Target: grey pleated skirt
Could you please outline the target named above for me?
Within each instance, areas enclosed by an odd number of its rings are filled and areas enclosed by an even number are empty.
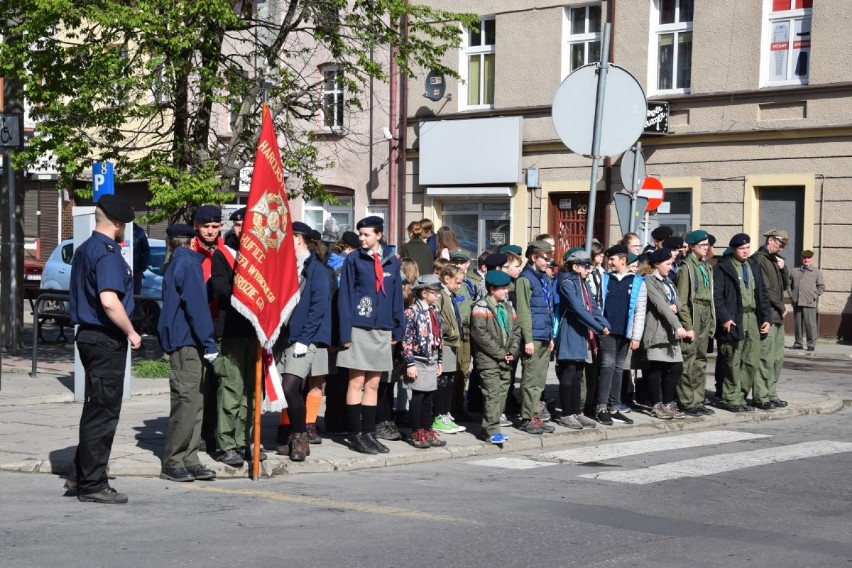
[[[340,350],[337,357],[337,366],[351,369],[369,371],[391,371],[393,366],[391,341],[392,335],[390,330],[378,330],[353,327],[351,347]]]

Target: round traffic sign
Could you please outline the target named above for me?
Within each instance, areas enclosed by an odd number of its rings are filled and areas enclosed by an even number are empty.
[[[654,211],[662,204],[664,197],[664,188],[659,179],[652,177],[646,177],[638,194],[638,196],[647,198],[649,200],[645,211]]]
[[[640,83],[627,71],[610,63],[607,73],[602,112],[602,123],[600,137],[600,156],[612,156],[622,153],[633,145],[643,132],[647,111],[646,99]],[[590,156],[592,151],[599,68],[596,63],[578,68],[563,81],[555,95],[552,107],[552,120],[557,133],[565,145],[575,153]]]

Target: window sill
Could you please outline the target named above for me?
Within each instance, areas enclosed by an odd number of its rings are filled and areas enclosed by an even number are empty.
[[[792,80],[794,81],[786,81],[766,82],[761,84],[759,88],[762,89],[768,88],[783,87],[791,87],[808,86],[808,81]]]
[[[494,105],[470,105],[468,106],[459,107],[458,111],[461,112],[475,111],[486,110],[490,110],[495,108]]]
[[[668,89],[664,90],[660,90],[650,91],[647,96],[650,97],[662,96],[677,95],[686,95],[691,94],[691,89]]]
[[[327,138],[343,137],[345,135],[345,131],[343,127],[323,127],[314,131],[314,135],[318,137]]]

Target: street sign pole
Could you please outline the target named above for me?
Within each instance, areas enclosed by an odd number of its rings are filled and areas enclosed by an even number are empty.
[[[607,22],[604,28],[602,40],[602,48],[599,67],[592,147],[592,163],[590,179],[589,202],[586,219],[587,221],[585,249],[590,256],[593,237],[595,213],[596,207],[597,180],[600,157],[600,145],[603,119],[604,99],[607,75],[609,68],[609,48],[611,29],[611,24]]]
[[[637,179],[640,166],[641,146],[641,142],[637,142],[635,146],[631,151],[635,153],[633,165],[633,174],[632,176],[633,186],[629,188],[631,195],[631,207],[629,232],[635,232],[635,225],[636,199],[639,189],[635,183]]]

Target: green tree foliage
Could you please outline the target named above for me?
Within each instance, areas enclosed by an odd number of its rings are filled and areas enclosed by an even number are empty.
[[[260,105],[265,96],[283,138],[282,157],[294,183],[289,189],[310,198],[326,198],[315,174],[328,165],[312,145],[317,116],[322,107],[317,61],[334,62],[342,68],[347,104],[357,104],[370,79],[388,81],[388,66],[370,55],[394,47],[400,72],[412,77],[432,68],[456,75],[441,63],[446,52],[459,45],[459,24],[470,25],[474,20],[468,15],[443,12],[401,0],[268,0],[255,2],[251,0],[5,0],[0,30],[0,75],[21,81],[37,131],[25,150],[17,155],[17,168],[33,164],[57,169],[65,187],[94,161],[113,160],[119,179],[147,179],[154,197],[150,204],[160,210],[151,220],[187,218],[199,203],[225,202],[241,167],[252,160],[259,129]],[[227,116],[230,133],[224,134],[214,123],[218,115]]]

